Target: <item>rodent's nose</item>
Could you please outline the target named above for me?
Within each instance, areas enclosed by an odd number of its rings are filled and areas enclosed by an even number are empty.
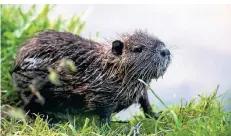
[[[170,52],[168,49],[163,49],[160,53],[162,57],[169,56],[170,56],[171,53]]]

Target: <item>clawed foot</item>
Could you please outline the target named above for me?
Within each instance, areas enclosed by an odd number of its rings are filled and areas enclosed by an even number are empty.
[[[162,111],[161,111],[157,113],[154,113],[153,117],[157,120],[161,115],[162,113]]]
[[[147,118],[155,118],[156,120],[161,116],[162,112],[163,111],[161,111],[157,113],[153,112],[150,114],[146,115]]]

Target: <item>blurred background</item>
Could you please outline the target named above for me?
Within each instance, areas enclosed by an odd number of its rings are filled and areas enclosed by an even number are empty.
[[[3,7],[2,18],[2,29],[10,29],[8,30],[1,30],[2,34],[2,73],[9,71],[11,64],[11,60],[15,57],[14,53],[10,54],[9,52],[15,52],[20,44],[27,38],[37,31],[49,28],[59,30],[64,30],[79,34],[87,38],[92,38],[100,42],[105,42],[109,40],[115,40],[119,33],[130,32],[136,29],[144,29],[160,38],[169,48],[173,55],[172,63],[169,68],[163,79],[153,80],[151,86],[167,105],[178,105],[181,99],[185,102],[195,97],[199,94],[212,92],[219,85],[219,94],[225,94],[225,100],[231,99],[231,9],[231,5],[54,5],[38,5],[34,6],[30,5],[16,5],[13,7]],[[2,90],[6,93],[4,98],[7,102],[12,91],[10,80],[10,76],[6,74],[2,78]],[[139,106],[133,104],[129,109],[118,114],[122,120],[131,116],[135,112],[139,110]],[[149,98],[154,107],[161,109],[163,105],[150,93]],[[225,107],[226,110],[231,109],[230,101],[228,101]],[[18,6],[18,10],[13,11],[10,8],[16,9]],[[18,12],[17,14],[12,12]]]

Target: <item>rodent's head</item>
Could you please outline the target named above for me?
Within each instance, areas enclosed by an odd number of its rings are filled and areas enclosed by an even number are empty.
[[[112,43],[112,53],[117,56],[121,58],[120,62],[125,69],[128,69],[127,73],[128,71],[129,76],[135,76],[138,78],[145,80],[149,80],[154,78],[157,79],[164,74],[168,67],[171,61],[171,55],[170,51],[166,48],[164,43],[156,37],[150,35],[146,32],[144,31],[138,30],[131,34],[123,34],[122,36],[123,40],[117,40]]]

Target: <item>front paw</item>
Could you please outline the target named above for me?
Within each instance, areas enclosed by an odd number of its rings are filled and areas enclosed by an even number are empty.
[[[156,113],[155,112],[153,117],[157,120],[160,116],[161,116],[162,112],[161,110],[160,112]]]
[[[162,112],[163,111],[157,112],[159,113],[152,112],[148,114],[146,114],[146,118],[155,118],[156,120],[161,116]]]

